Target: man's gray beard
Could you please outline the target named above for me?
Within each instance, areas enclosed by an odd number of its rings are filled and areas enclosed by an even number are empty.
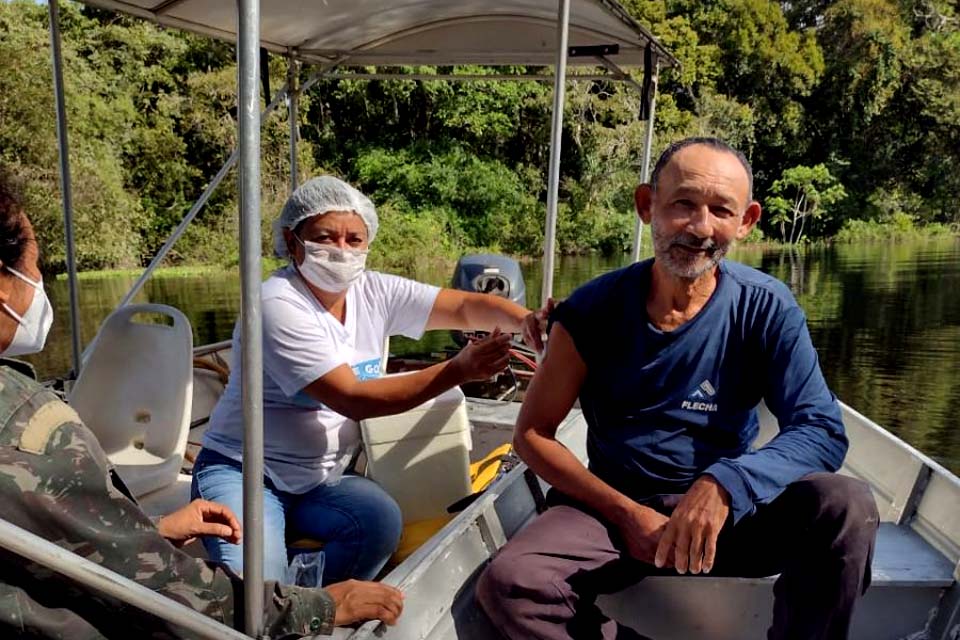
[[[704,258],[690,254],[689,259],[677,259],[671,251],[671,246],[683,232],[668,237],[658,225],[656,215],[651,219],[652,235],[655,259],[673,276],[683,280],[695,280],[715,268],[733,245],[733,240],[724,245],[718,245],[713,253]]]

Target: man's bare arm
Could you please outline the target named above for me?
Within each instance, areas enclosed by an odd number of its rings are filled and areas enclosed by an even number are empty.
[[[531,469],[562,493],[592,508],[619,529],[627,542],[629,552],[638,559],[652,563],[657,543],[667,521],[666,517],[651,509],[638,504],[603,481],[589,470],[565,447],[556,440],[556,430],[572,407],[586,378],[587,368],[570,335],[558,322],[553,326],[546,355],[527,392],[518,420],[514,436],[514,448]]]

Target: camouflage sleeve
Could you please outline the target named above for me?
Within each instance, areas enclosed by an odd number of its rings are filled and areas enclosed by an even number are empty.
[[[229,626],[241,629],[243,621],[242,581],[224,568],[190,556],[167,543],[147,516],[109,482],[109,462],[96,439],[70,407],[31,380],[0,367],[0,498],[5,519]],[[335,606],[328,593],[318,589],[305,589],[267,582],[264,597],[265,627],[270,636],[332,634]],[[81,608],[88,617],[94,610],[102,619],[92,623],[109,637],[104,628],[116,629],[125,638],[138,629],[162,635],[182,636],[171,625],[101,596],[95,608]],[[33,566],[33,572],[45,571]]]

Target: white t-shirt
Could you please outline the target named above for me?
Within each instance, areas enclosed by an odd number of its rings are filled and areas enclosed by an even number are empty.
[[[343,325],[318,302],[293,267],[285,267],[274,274],[262,284],[264,453],[266,473],[280,490],[301,494],[323,483],[335,483],[358,450],[360,439],[358,422],[341,415],[309,396],[303,388],[337,367],[347,363],[361,380],[379,377],[384,337],[399,334],[416,339],[421,337],[440,288],[395,276],[367,271],[347,291]],[[202,445],[238,461],[242,458],[243,416],[241,392],[240,332],[239,321],[233,332],[233,361],[228,385],[213,412]]]

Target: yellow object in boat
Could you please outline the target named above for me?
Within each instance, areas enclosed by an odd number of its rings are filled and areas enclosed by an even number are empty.
[[[453,514],[431,519],[408,523],[404,525],[400,541],[396,550],[390,560],[390,564],[398,564],[411,554],[453,518]]]
[[[500,468],[503,460],[510,452],[512,447],[510,443],[506,443],[495,449],[481,460],[470,465],[470,470],[472,490],[475,493],[484,489],[495,479]]]
[[[423,544],[453,518],[453,514],[445,516],[413,522],[405,524],[398,547],[391,558],[390,563],[395,565],[401,562]],[[508,443],[497,448],[481,460],[470,465],[470,471],[472,490],[475,493],[483,490],[495,479],[502,463],[503,458],[510,452],[512,446]]]

